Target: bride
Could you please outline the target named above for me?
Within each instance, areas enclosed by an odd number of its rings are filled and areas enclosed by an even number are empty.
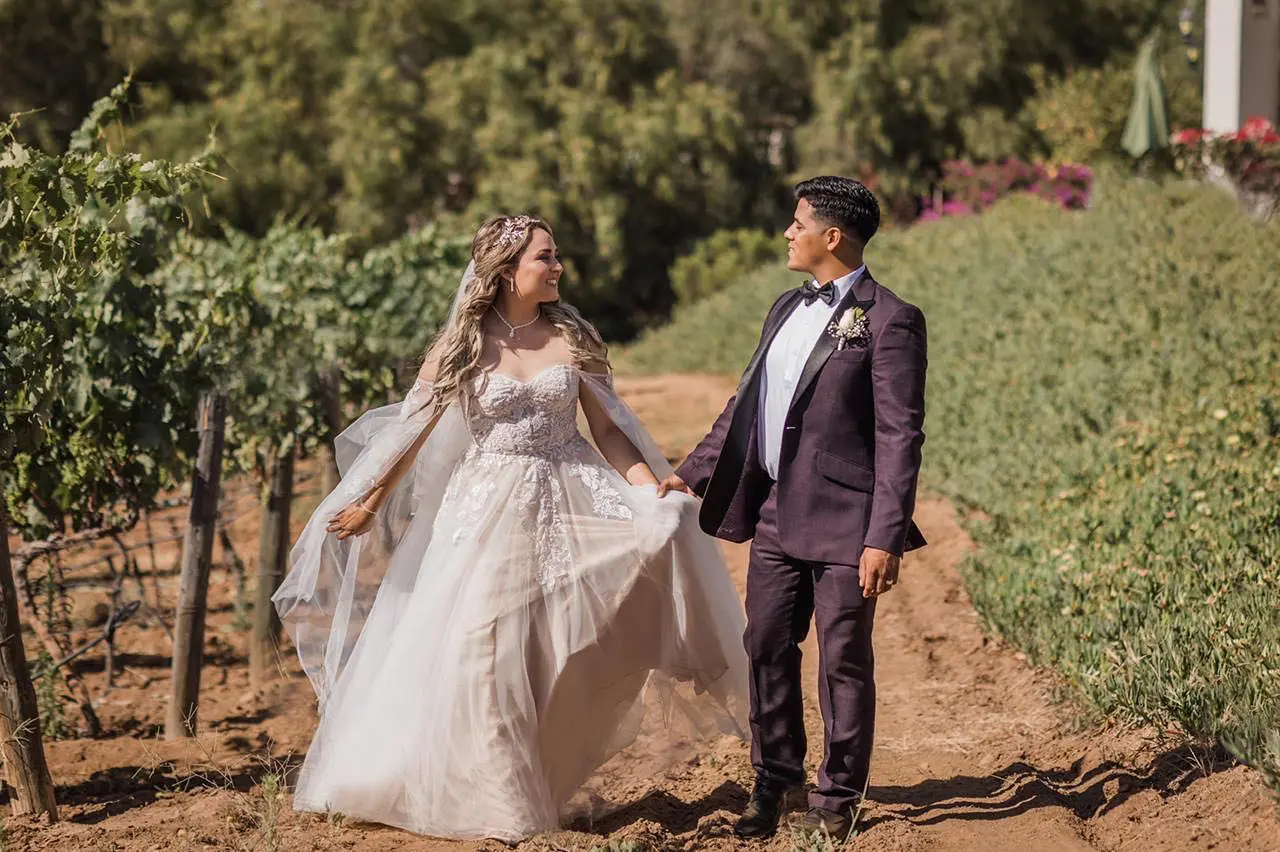
[[[657,730],[683,748],[726,732],[742,736],[747,681],[741,605],[715,542],[697,529],[694,499],[678,492],[659,497],[655,486],[671,469],[638,421],[613,392],[605,346],[596,330],[558,297],[562,266],[550,226],[537,218],[497,217],[480,228],[450,317],[403,403],[366,413],[337,440],[342,482],[321,504],[292,551],[290,572],[273,598],[321,702],[320,723],[297,780],[294,808],[343,814],[437,836],[515,841],[557,827],[574,797],[606,761],[641,735]],[[577,428],[580,408],[594,445]]]

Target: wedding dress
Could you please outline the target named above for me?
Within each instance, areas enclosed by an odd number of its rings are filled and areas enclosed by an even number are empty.
[[[604,459],[576,426],[581,389],[593,394],[661,476],[671,469],[606,378],[558,364],[525,382],[498,373],[480,377],[469,413],[448,408],[368,534],[340,542],[323,528],[332,514],[366,491],[425,429],[430,385],[417,383],[402,405],[366,413],[338,442],[343,482],[321,505],[293,549],[291,571],[274,599],[321,701],[321,721],[296,783],[295,809],[338,813],[436,836],[517,840],[557,827],[572,799],[599,767],[642,732],[662,731],[686,751],[727,732],[742,737],[747,683],[742,606],[715,543],[697,529],[695,500],[677,492],[659,499],[653,486],[631,486]]]

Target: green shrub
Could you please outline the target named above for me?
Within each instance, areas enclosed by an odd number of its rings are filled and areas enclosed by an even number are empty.
[[[1051,78],[1038,66],[1032,72],[1037,94],[1025,105],[1025,111],[1053,162],[1096,162],[1104,158],[1130,160],[1120,145],[1132,103],[1134,82],[1134,56],[1123,55],[1100,67],[1078,67],[1059,78]],[[1160,64],[1165,87],[1170,127],[1199,127],[1202,107],[1202,83],[1198,71],[1187,63],[1184,47],[1179,43],[1162,51]]]
[[[1101,156],[1118,156],[1122,151],[1120,144],[1133,91],[1131,61],[1102,68],[1076,68],[1057,80],[1049,80],[1040,67],[1033,71],[1038,92],[1025,109],[1053,158],[1074,162],[1094,162]]]
[[[743,278],[745,274],[777,259],[782,252],[783,240],[781,236],[758,229],[722,230],[699,243],[691,253],[680,258],[672,265],[670,274],[679,307],[687,306],[711,294],[722,290]]]
[[[1033,198],[1014,198],[981,217],[945,221],[884,235],[871,246],[870,265],[887,285],[924,308],[929,324],[930,359],[925,482],[977,518],[968,525],[981,547],[963,569],[972,598],[991,630],[1023,648],[1036,662],[1054,666],[1107,713],[1132,722],[1179,726],[1191,736],[1217,739],[1280,786],[1280,499],[1280,228],[1250,223],[1224,192],[1192,185],[1102,181],[1094,210],[1068,214]],[[740,370],[755,344],[763,311],[789,279],[783,268],[764,269],[742,286],[709,299],[620,355],[622,364],[636,370]]]

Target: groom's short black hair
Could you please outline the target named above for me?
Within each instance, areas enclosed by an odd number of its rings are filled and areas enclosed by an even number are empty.
[[[846,232],[857,236],[865,246],[874,235],[880,226],[880,209],[874,194],[862,183],[854,179],[838,176],[817,176],[799,183],[795,188],[794,193],[797,200],[807,200],[817,218]]]

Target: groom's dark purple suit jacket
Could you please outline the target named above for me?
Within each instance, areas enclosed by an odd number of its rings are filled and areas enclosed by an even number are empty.
[[[864,545],[897,554],[926,544],[912,519],[923,440],[926,332],[923,312],[880,285],[865,271],[841,302],[833,317],[856,305],[865,309],[870,329],[870,342],[837,351],[835,338],[824,332],[806,362],[785,423],[777,479],[778,533],[783,552],[798,560],[857,565]],[[772,480],[759,460],[759,398],[766,353],[776,333],[802,299],[803,287],[783,292],[767,315],[759,344],[733,396],[708,434],[676,471],[702,500],[699,523],[707,533],[737,543],[751,538]]]

